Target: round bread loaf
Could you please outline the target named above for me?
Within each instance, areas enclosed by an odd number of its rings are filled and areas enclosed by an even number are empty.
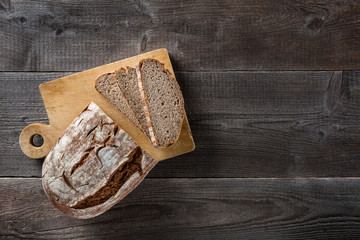
[[[53,204],[61,211],[70,216],[77,218],[90,218],[98,215],[104,212],[116,204],[134,189],[144,178],[157,162],[153,159],[145,152],[94,103],[91,103],[68,127],[49,153],[45,159],[42,170],[42,181],[45,192]]]

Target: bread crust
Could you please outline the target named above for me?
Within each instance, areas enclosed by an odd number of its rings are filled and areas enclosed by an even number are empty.
[[[158,59],[147,58],[143,59],[137,64],[136,69],[138,80],[139,88],[142,100],[142,102],[150,134],[150,139],[153,144],[154,147],[159,148],[165,148],[170,146],[174,144],[179,138],[182,129],[182,125],[185,117],[185,110],[183,96],[178,83],[169,70],[165,68],[164,64],[157,60]],[[163,70],[170,74],[172,82],[173,80],[181,97],[181,113],[182,117],[177,135],[177,136],[174,141],[167,143],[169,144],[163,145],[159,145],[159,143],[156,137],[153,124],[152,122],[147,99],[144,87],[141,70],[142,63],[147,60],[155,60],[159,62],[162,66]]]

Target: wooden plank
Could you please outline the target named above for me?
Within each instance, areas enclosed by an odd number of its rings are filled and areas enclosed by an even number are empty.
[[[358,193],[360,189],[360,179],[298,179],[290,180],[268,179],[147,179],[121,202],[104,214],[92,219],[84,220],[73,219],[62,214],[52,205],[43,192],[40,179],[4,179],[0,180],[1,211],[0,216],[0,236],[5,239],[111,239],[115,238],[128,239],[287,239],[360,239],[360,198]]]
[[[148,51],[164,47],[168,49],[173,60],[175,71],[218,70],[329,70],[360,69],[360,2],[355,0],[323,1],[262,0],[256,1],[243,0],[214,2],[205,0],[185,1],[114,1],[110,0],[102,1],[48,1],[5,0],[0,3],[0,71],[80,71]]]
[[[193,152],[159,163],[150,173],[149,177],[280,177],[284,178],[301,177],[359,177],[360,167],[360,108],[360,71],[345,72],[343,77],[341,72],[315,72],[309,71],[297,72],[273,72],[181,72],[176,74],[184,95],[186,109],[197,149]],[[37,88],[40,83],[66,75],[71,73],[4,73],[0,74],[0,111],[2,122],[0,129],[0,149],[7,149],[1,153],[0,176],[40,176],[41,160],[32,160],[24,156],[17,143],[19,134],[25,126],[34,122],[46,122],[46,114]]]
[[[152,176],[161,177],[299,177],[359,177],[360,143],[360,113],[359,109],[360,99],[360,71],[343,73],[337,72],[247,72],[221,73],[182,73],[178,75],[185,98],[186,107],[197,148],[192,154],[182,156],[160,164]]]

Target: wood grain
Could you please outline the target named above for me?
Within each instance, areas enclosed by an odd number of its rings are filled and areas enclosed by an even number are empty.
[[[143,183],[122,201],[107,212],[93,219],[79,220],[68,217],[54,208],[43,192],[40,179],[30,179],[2,178],[0,182],[1,209],[0,218],[0,236],[4,239],[109,239],[117,238],[126,239],[266,239],[327,239],[360,239],[360,214],[359,179],[300,179],[288,180],[264,179],[145,179]]]
[[[360,239],[360,175],[360,71],[343,71],[360,69],[360,2],[355,0],[318,1],[310,0],[229,0],[219,1],[199,0],[173,1],[154,0],[100,1],[0,0],[0,176],[0,239],[257,239],[307,239],[311,240]],[[18,144],[19,134],[24,127],[35,122],[49,124],[38,86],[45,82],[159,48],[167,48],[183,92],[188,116],[197,147],[194,152],[159,163],[140,186],[111,210],[94,219],[80,220],[69,218],[54,207],[46,197],[41,186],[41,160],[30,159],[22,153]]]
[[[175,71],[188,71],[209,70],[213,71],[234,70],[333,70],[360,69],[360,2],[355,0],[322,1],[262,0],[255,1],[243,0],[214,2],[206,0],[184,1],[114,1],[110,0],[100,1],[48,1],[5,0],[0,3],[0,71],[78,71],[91,68],[148,51],[164,47],[168,49],[173,60]]]
[[[360,71],[334,72],[318,71],[273,72],[178,72],[176,76],[184,95],[186,109],[197,148],[194,152],[162,162],[148,176],[153,177],[279,177],[283,178],[296,177],[359,177],[360,143],[360,92]],[[0,176],[41,176],[41,160],[32,160],[23,155],[17,143],[18,135],[25,126],[34,122],[47,122],[44,108],[37,88],[40,83],[69,74],[65,73],[0,73],[1,115],[2,123],[0,127],[0,147],[7,150],[1,153]]]

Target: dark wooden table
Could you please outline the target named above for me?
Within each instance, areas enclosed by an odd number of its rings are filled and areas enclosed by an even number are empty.
[[[183,1],[100,1],[0,0],[0,148],[0,239],[7,239],[279,239],[360,239],[360,70],[360,41],[360,2],[356,0],[317,1],[271,0],[211,1],[201,0]],[[18,137],[23,127],[35,122],[49,122],[38,89],[39,84],[67,75],[158,48],[168,48],[185,99],[187,112],[197,147],[194,152],[159,163],[144,182],[126,198],[105,214],[89,220],[71,219],[55,209],[45,195],[41,185],[41,160],[33,160],[26,157],[19,148]]]

